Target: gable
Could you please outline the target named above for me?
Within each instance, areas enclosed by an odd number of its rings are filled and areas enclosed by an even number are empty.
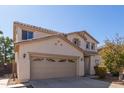
[[[85,36],[87,40],[86,41],[93,43],[97,44],[95,43],[98,43],[88,35],[86,34],[83,36]]]
[[[82,38],[77,34],[71,34],[66,37],[72,42],[73,42],[73,39],[76,38],[77,38],[82,41]]]
[[[98,41],[87,32],[85,31],[80,31],[78,32],[72,32],[67,34],[67,36],[74,35],[75,35],[75,34],[81,38],[85,41],[89,40],[87,41],[94,43],[100,43]]]
[[[27,43],[20,44],[20,51],[22,55],[24,52],[34,52],[37,53],[35,52],[40,53],[55,54],[63,55],[78,56],[82,55],[83,53],[77,49],[73,47],[73,46],[61,39],[56,37],[57,38],[52,38],[47,40],[41,41],[39,41]]]
[[[99,43],[95,38],[91,36],[88,32],[84,31],[83,32],[85,37],[87,38],[94,43]]]

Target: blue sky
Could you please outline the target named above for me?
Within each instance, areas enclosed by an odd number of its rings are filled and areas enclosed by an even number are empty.
[[[3,31],[5,36],[8,36],[12,38],[13,34],[13,21],[18,21],[30,24],[47,28],[67,33],[70,32],[86,30],[100,42],[100,45],[102,45],[105,39],[108,38],[112,38],[117,33],[118,33],[122,36],[124,36],[124,6],[0,6],[0,30],[2,30]]]

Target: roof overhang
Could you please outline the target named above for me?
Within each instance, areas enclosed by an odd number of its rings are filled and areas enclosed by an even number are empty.
[[[91,38],[97,43],[99,44],[99,42],[86,31],[79,31],[75,32],[72,32],[67,34],[67,35],[76,34],[85,40],[86,40],[85,34],[89,36]],[[82,35],[81,36],[81,34],[82,34]]]
[[[84,56],[93,56],[98,54],[98,52],[92,51],[84,51]]]
[[[36,56],[49,57],[54,57],[61,58],[65,58],[78,59],[80,57],[78,56],[74,56],[66,55],[54,54],[47,54],[49,53],[45,54],[47,53],[42,53],[32,52],[28,52],[30,56],[31,57]]]
[[[47,40],[54,38],[59,38],[66,42],[73,47],[79,51],[79,52],[83,53],[84,50],[81,48],[77,46],[70,41],[62,34],[57,34],[55,35],[51,35],[46,37],[34,39],[22,41],[20,42],[16,42],[15,45],[25,44],[34,42],[38,41],[42,41]]]

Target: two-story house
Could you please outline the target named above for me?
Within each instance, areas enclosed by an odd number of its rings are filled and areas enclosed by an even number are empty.
[[[99,59],[97,57],[97,47],[98,41],[85,31],[74,32],[70,33],[62,33],[44,28],[38,27],[31,25],[19,22],[14,22],[13,27],[13,32],[15,47],[15,61],[17,64],[17,75],[19,80],[23,82],[30,80],[39,79],[57,78],[64,77],[75,77],[87,75],[92,75],[95,73],[94,70],[94,66],[98,63]]]

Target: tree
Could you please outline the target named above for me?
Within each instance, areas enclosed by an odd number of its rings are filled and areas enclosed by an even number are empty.
[[[3,47],[4,53],[3,51],[4,55],[4,62],[6,63],[7,62],[11,62],[12,60],[13,58],[14,60],[14,54],[13,47],[13,43],[12,39],[8,38],[10,37],[5,37],[4,40],[3,45],[4,43]]]
[[[7,63],[12,61],[13,58],[14,60],[14,50],[13,52],[14,48],[13,43],[12,39],[11,39],[8,37],[4,37],[2,31],[0,31],[0,62],[3,63]]]
[[[4,32],[0,31],[0,62],[2,65],[3,61],[3,33]]]
[[[0,31],[0,35],[4,34],[2,33],[4,32]]]
[[[115,36],[113,40],[106,40],[105,43],[104,47],[100,52],[100,54],[104,61],[105,66],[106,66],[111,73],[114,72],[120,72],[121,73],[124,67],[124,38],[119,36],[117,33],[116,38]]]

